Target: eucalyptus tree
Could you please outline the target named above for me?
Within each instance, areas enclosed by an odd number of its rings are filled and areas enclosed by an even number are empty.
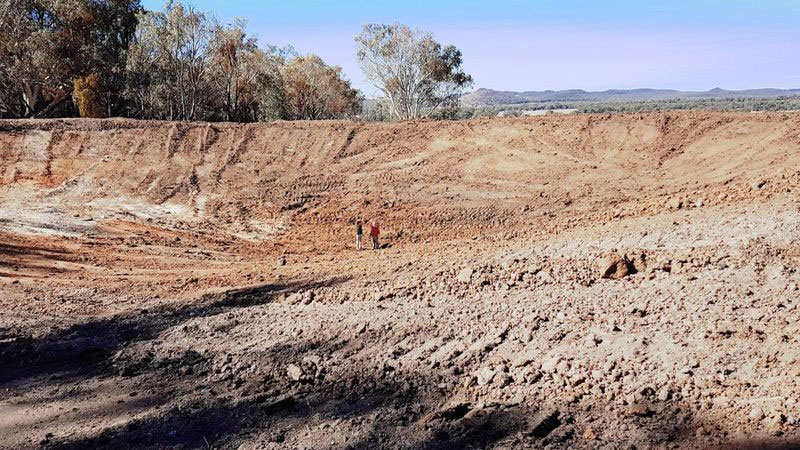
[[[452,45],[444,46],[434,40],[431,33],[413,30],[403,24],[367,24],[355,38],[357,58],[366,77],[386,98],[395,117],[399,119],[411,119],[429,116],[438,109],[457,105],[461,93],[472,84],[472,78],[462,70],[462,52]]]
[[[312,55],[294,57],[282,68],[282,75],[284,80],[286,104],[288,116],[293,119],[333,119],[353,117],[361,111],[362,99],[359,91],[353,88],[343,75],[341,67],[328,65],[318,56]]]
[[[70,111],[74,81],[93,75],[95,89],[102,91],[93,93],[103,104],[98,106],[108,112],[118,107],[118,91],[125,65],[124,55],[136,27],[136,14],[142,9],[138,0],[0,0],[0,117],[41,117]]]
[[[173,120],[194,120],[199,118],[208,94],[207,75],[209,68],[209,46],[214,24],[205,13],[194,8],[171,0],[166,2],[163,11],[146,11],[141,13],[134,43],[129,49],[127,63],[127,95],[136,106],[137,116]]]

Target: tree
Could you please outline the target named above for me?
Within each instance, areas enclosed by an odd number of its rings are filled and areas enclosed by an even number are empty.
[[[267,117],[280,117],[284,114],[279,102],[283,100],[280,68],[284,61],[285,52],[270,46],[266,51],[259,49],[255,38],[246,36],[244,21],[236,21],[232,26],[215,26],[210,45],[210,76],[219,110],[223,112],[223,119],[230,121],[251,122]]]
[[[207,99],[208,90],[206,85],[209,56],[209,46],[213,25],[204,13],[188,6],[169,0],[165,3],[164,12],[147,11],[140,14],[134,43],[127,54],[126,93],[136,107],[136,116],[174,120],[196,120]]]
[[[410,119],[429,116],[438,109],[457,106],[460,94],[472,84],[472,78],[461,69],[462,57],[461,51],[451,45],[444,47],[433,39],[430,33],[415,31],[404,25],[367,24],[355,38],[357,46],[357,58],[365,75],[387,98],[393,114],[400,119]]]
[[[126,96],[131,106],[130,114],[136,117],[172,120],[195,120],[252,122],[286,117],[285,90],[281,69],[292,50],[267,46],[265,50],[258,46],[256,39],[247,35],[244,21],[237,21],[229,25],[221,25],[204,13],[176,2],[167,1],[163,12],[146,12],[141,15],[135,44],[131,45],[127,55]]]
[[[349,82],[343,78],[342,69],[336,66],[327,66],[320,57],[314,55],[295,57],[286,64],[282,71],[285,87],[286,102],[289,118],[296,119],[333,119],[351,117],[360,112],[363,101],[358,91],[352,88]]]
[[[100,93],[100,80],[97,74],[91,74],[86,77],[74,80],[73,96],[73,100],[78,110],[80,117],[87,118],[99,118],[104,116],[104,110]]]
[[[0,0],[0,101],[0,114],[4,117],[30,117],[51,115],[59,109],[69,113],[73,80],[82,78],[92,73],[98,74],[102,83],[101,89],[109,92],[113,90],[124,66],[124,51],[136,26],[135,15],[141,8],[138,0]],[[111,96],[103,95],[106,106],[111,109]]]
[[[92,44],[93,63],[83,71],[82,75],[94,73],[99,79],[98,92],[99,96],[103,96],[102,102],[105,107],[105,115],[109,116],[123,114],[125,110],[124,95],[124,89],[126,62],[126,53],[134,37],[138,24],[137,16],[143,10],[139,0],[85,0],[92,6],[95,26],[100,33],[95,32],[96,43]]]
[[[79,34],[74,38],[65,39],[64,35],[72,32],[68,18],[59,15],[63,10],[63,3],[54,1],[14,0],[3,0],[0,10],[0,57],[5,79],[4,87],[9,90],[3,97],[10,103],[5,112],[6,116],[18,116],[31,117],[45,110],[52,110],[68,97],[67,90],[78,71],[72,61],[62,56],[69,49],[75,47],[79,40]]]
[[[317,56],[297,57],[293,50],[258,46],[256,39],[247,35],[243,21],[222,26],[212,17],[177,0],[167,0],[162,12],[143,11],[138,0],[0,0],[0,117],[45,117],[55,115],[79,115],[84,118],[119,114],[145,119],[254,121],[282,118],[316,119],[351,117],[361,109],[361,96],[344,78],[340,68],[327,65]]]

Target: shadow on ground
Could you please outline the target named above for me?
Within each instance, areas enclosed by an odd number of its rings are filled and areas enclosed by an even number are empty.
[[[30,276],[27,272],[34,272],[40,274],[50,274],[67,272],[68,270],[53,266],[53,262],[75,262],[77,255],[71,253],[64,249],[56,247],[47,248],[39,246],[33,246],[10,243],[0,243],[0,277],[16,278]]]
[[[345,342],[305,339],[260,350],[257,356],[263,367],[279,369],[280,377],[271,369],[248,379],[210,379],[209,361],[191,351],[174,360],[126,361],[115,357],[134,344],[159,338],[159,333],[193,318],[218,315],[273,301],[279,294],[334,286],[346,280],[333,279],[322,282],[294,282],[260,285],[207,296],[192,305],[131,313],[80,323],[58,332],[38,338],[21,335],[0,345],[0,387],[6,390],[2,398],[19,405],[26,404],[26,394],[32,390],[59,392],[48,399],[63,401],[99,380],[134,379],[139,391],[160,399],[159,406],[122,425],[72,438],[42,434],[40,445],[50,448],[160,448],[177,446],[184,448],[235,447],[251,439],[264,445],[278,445],[292,438],[312,418],[317,421],[347,421],[354,429],[342,434],[341,445],[327,445],[323,430],[318,443],[324,447],[372,448],[379,446],[414,448],[449,448],[453,446],[485,446],[505,438],[520,430],[524,423],[522,410],[486,408],[471,417],[447,417],[430,420],[423,429],[428,439],[420,438],[418,432],[407,436],[402,430],[415,424],[436,405],[448,399],[430,378],[423,374],[401,375],[366,367],[350,367],[346,376],[328,377],[322,367],[309,379],[290,381],[283,374],[288,361],[296,361],[309,353],[329,355],[342,348]],[[450,422],[459,422],[457,427],[449,426]]]
[[[356,449],[389,448],[439,449],[452,448],[483,448],[514,437],[530,428],[527,420],[537,412],[517,406],[500,405],[476,409],[472,404],[453,414],[447,407],[440,411],[437,406],[447,402],[447,395],[440,392],[431,378],[419,374],[398,376],[388,373],[376,373],[371,367],[352,367],[347,377],[318,377],[297,382],[267,376],[269,381],[239,386],[223,383],[208,383],[202,375],[175,376],[169,372],[147,373],[141,383],[168,392],[176,385],[197,385],[198,389],[171,395],[168,403],[173,405],[168,411],[132,421],[122,426],[103,430],[93,435],[76,439],[53,439],[44,443],[47,448],[70,449],[113,448],[239,448],[244,442],[255,448],[274,446],[293,448],[298,444],[313,448],[345,448]],[[304,353],[327,354],[339,348],[336,342],[301,341],[291,346],[280,345],[266,350],[259,356],[269,366],[284,367],[287,354],[295,359]],[[561,422],[551,427],[538,430],[543,438]]]
[[[39,443],[46,448],[71,449],[114,448],[248,448],[309,446],[314,448],[349,449],[391,448],[430,449],[506,447],[623,447],[631,442],[594,440],[586,435],[589,411],[605,409],[603,404],[566,403],[549,398],[526,398],[523,402],[482,403],[464,392],[462,377],[432,371],[403,371],[365,362],[344,361],[345,369],[330,367],[325,360],[306,362],[308,356],[330,358],[348,344],[340,339],[301,338],[253,351],[248,355],[259,363],[254,372],[232,357],[229,368],[216,369],[208,357],[192,351],[166,358],[117,359],[135,344],[163,338],[158,335],[193,318],[214,316],[233,321],[226,313],[270,302],[284,293],[335,286],[347,280],[333,279],[320,282],[293,282],[259,285],[205,297],[188,306],[170,306],[81,323],[41,338],[19,336],[14,342],[0,344],[0,388],[8,389],[2,397],[23,404],[28,388],[47,392],[60,385],[59,397],[69,398],[70,390],[97,380],[128,380],[151,398],[160,399],[156,406],[132,415],[122,410],[109,422],[122,424],[92,431],[84,427],[74,436],[44,436]],[[629,439],[647,447],[664,445],[677,447],[696,446],[696,429],[710,426],[694,415],[691,405],[675,401],[655,404],[633,421],[637,427]],[[745,441],[728,443],[719,448],[758,448],[781,449],[800,448],[800,442]],[[363,348],[379,345],[380,336],[366,332],[358,337]],[[302,374],[294,378],[287,377],[286,366],[303,360]]]
[[[44,375],[51,376],[57,374],[63,379],[101,373],[110,369],[109,357],[115,352],[133,342],[154,339],[162,331],[193,318],[210,316],[224,313],[234,308],[260,305],[271,301],[281,293],[335,286],[347,279],[339,278],[318,282],[305,282],[299,281],[259,285],[219,294],[208,295],[197,301],[185,306],[164,306],[154,310],[144,310],[80,323],[53,334],[38,338],[21,334],[14,339],[0,344],[0,387],[11,385]]]

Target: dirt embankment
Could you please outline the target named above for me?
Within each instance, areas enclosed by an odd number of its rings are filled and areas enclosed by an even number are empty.
[[[316,240],[320,247],[348,235],[350,221],[357,217],[380,218],[399,241],[417,241],[434,236],[463,237],[471,230],[516,230],[515,225],[556,221],[549,229],[555,231],[595,210],[593,221],[660,211],[670,199],[689,200],[702,196],[705,204],[718,204],[720,195],[748,196],[751,184],[791,174],[800,140],[797,115],[773,114],[652,113],[648,114],[385,124],[363,124],[343,122],[301,122],[241,125],[111,121],[4,122],[0,125],[1,179],[7,204],[19,187],[21,203],[38,194],[67,207],[121,217],[212,226],[215,230],[255,242],[273,241],[294,231],[326,236]]]
[[[800,340],[800,212],[800,115],[678,112],[385,124],[302,122],[241,125],[92,120],[0,121],[0,448],[186,447],[267,448],[637,447],[800,446]],[[379,218],[386,247],[376,252],[353,250],[352,220]]]

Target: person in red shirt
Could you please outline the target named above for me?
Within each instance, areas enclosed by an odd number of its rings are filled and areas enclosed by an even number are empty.
[[[372,244],[372,249],[374,250],[379,248],[378,238],[380,234],[377,221],[373,219],[370,224],[370,236]]]

